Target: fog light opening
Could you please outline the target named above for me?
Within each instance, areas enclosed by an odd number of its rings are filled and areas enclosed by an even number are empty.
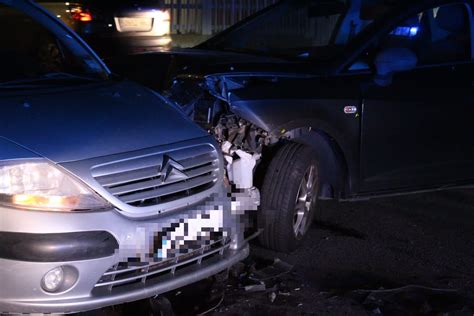
[[[78,272],[75,268],[68,266],[59,266],[47,272],[43,277],[41,281],[41,286],[44,291],[51,294],[60,293],[64,292],[70,289],[74,286],[78,279]]]

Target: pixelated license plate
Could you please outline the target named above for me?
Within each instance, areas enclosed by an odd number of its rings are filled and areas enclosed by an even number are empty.
[[[151,30],[153,21],[152,18],[130,18],[126,17],[128,18],[119,18],[120,30],[123,32],[147,32]]]
[[[160,260],[188,255],[200,249],[208,247],[220,240],[224,237],[223,232],[223,214],[221,210],[212,210],[205,214],[199,214],[194,218],[183,219],[163,229],[157,235],[155,241],[155,256]]]

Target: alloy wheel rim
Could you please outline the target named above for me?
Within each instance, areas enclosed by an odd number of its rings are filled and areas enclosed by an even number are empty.
[[[297,196],[296,200],[294,217],[293,224],[293,231],[297,239],[301,239],[305,234],[310,226],[311,212],[313,208],[316,197],[317,180],[316,171],[316,165],[311,165],[306,171],[299,187]]]

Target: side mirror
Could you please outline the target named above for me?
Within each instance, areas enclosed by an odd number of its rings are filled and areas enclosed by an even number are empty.
[[[418,59],[415,53],[411,50],[407,48],[389,48],[381,51],[376,57],[374,63],[376,68],[376,72],[375,81],[378,85],[383,86],[387,86],[391,84],[393,79],[393,74],[399,72],[411,70],[415,68],[418,62]]]

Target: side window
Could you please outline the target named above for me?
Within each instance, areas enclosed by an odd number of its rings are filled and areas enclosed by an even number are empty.
[[[465,4],[460,3],[441,6],[430,9],[408,19],[397,27],[380,42],[379,51],[389,48],[404,48],[409,49],[418,57],[417,65],[423,65],[442,64],[447,63],[467,61],[471,59],[471,30],[469,13],[468,8]]]
[[[80,52],[69,49],[71,46],[65,46],[63,41],[47,28],[38,22],[32,17],[17,9],[0,3],[0,38],[1,42],[0,49],[0,84],[5,82],[37,78],[42,78],[60,73],[67,73],[82,76],[102,76],[100,65],[93,61],[89,64],[85,56],[79,55]]]

